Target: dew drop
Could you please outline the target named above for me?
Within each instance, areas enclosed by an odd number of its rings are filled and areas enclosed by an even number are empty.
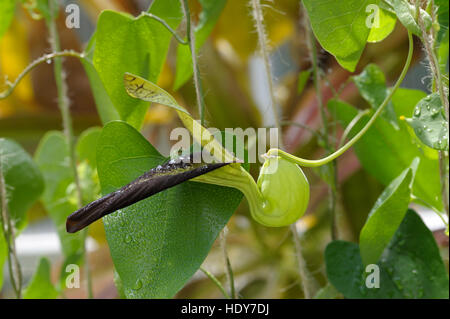
[[[432,108],[431,113],[432,116],[434,117],[439,114],[439,110],[435,108]]]
[[[134,290],[140,290],[138,289],[142,288],[142,282],[139,278],[135,283],[133,287]]]
[[[51,64],[51,59],[47,59],[46,62],[47,64]]]
[[[418,107],[415,109],[414,116],[419,117],[421,113],[421,111],[420,107]]]
[[[127,234],[125,237],[125,243],[127,243],[127,244],[131,242],[132,240],[132,239],[131,235]]]

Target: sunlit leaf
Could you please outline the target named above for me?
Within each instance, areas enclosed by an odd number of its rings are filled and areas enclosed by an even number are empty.
[[[396,24],[397,18],[395,14],[385,9],[380,6],[378,13],[379,15],[379,25],[373,25],[370,31],[367,41],[370,42],[379,42],[383,40],[391,34],[394,29]]]

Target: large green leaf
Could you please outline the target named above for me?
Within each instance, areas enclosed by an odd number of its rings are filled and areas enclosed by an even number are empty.
[[[0,138],[0,160],[2,160],[2,168],[5,181],[9,212],[17,227],[20,228],[24,225],[26,218],[26,212],[39,197],[44,189],[44,183],[42,175],[37,166],[29,155],[20,145],[13,141],[5,138]]]
[[[386,86],[386,80],[383,72],[377,65],[373,64],[368,64],[364,69],[359,75],[353,77],[355,83],[361,95],[372,107],[375,111],[382,104],[388,94],[388,90]],[[397,117],[395,111],[391,102],[390,102],[383,111],[382,116],[392,124],[396,128],[398,128],[398,124]]]
[[[30,282],[30,283],[24,291],[23,296],[24,299],[56,299],[58,295],[58,292],[53,285],[51,281],[50,275],[51,267],[49,260],[46,258],[41,258],[37,269]]]
[[[205,42],[212,31],[222,11],[226,4],[226,0],[199,0],[202,7],[202,11],[200,15],[200,19],[195,29],[195,44],[197,52]],[[193,71],[191,53],[189,47],[186,45],[178,44],[176,63],[176,74],[174,84],[174,88],[175,90],[181,87],[192,75]]]
[[[434,93],[418,101],[411,119],[407,118],[407,122],[411,125],[417,136],[425,145],[438,150],[448,150],[448,123],[445,117],[444,108],[439,93]]]
[[[113,262],[121,280],[127,298],[168,298],[173,296],[197,270],[207,255],[214,241],[242,199],[241,193],[234,189],[195,182],[185,182],[126,208],[107,216],[103,219]],[[104,127],[98,143],[97,152],[98,171],[103,194],[107,194],[123,186],[152,168],[166,161],[150,143],[137,131],[126,123],[116,121],[108,124]]]
[[[35,155],[35,160],[44,176],[46,187],[42,199],[43,204],[56,227],[61,243],[64,256],[68,258],[74,255],[81,255],[84,241],[82,234],[67,234],[65,227],[65,222],[68,215],[77,209],[77,201],[73,189],[74,178],[72,170],[70,166],[69,152],[65,137],[61,132],[55,131],[50,131],[41,139]]]
[[[400,174],[397,178],[393,180],[380,196],[373,207],[365,224],[360,233],[360,251],[362,260],[365,265],[376,263],[379,259],[385,248],[391,240],[402,221],[406,212],[411,199],[411,186],[420,159],[416,158],[411,165]]]
[[[408,132],[407,125],[403,120],[399,122],[400,129],[396,130],[382,118],[378,118],[374,124],[359,141],[355,144],[354,149],[364,169],[385,185],[387,185],[411,164],[412,159],[419,157],[420,161],[412,191],[413,195],[425,201],[439,210],[443,207],[441,198],[439,169],[436,151],[429,150],[436,155],[432,159],[419,148],[415,140]],[[425,94],[419,90],[400,89],[395,92],[393,99],[394,110],[400,116],[407,116],[413,112],[414,106]],[[355,117],[358,111],[350,105],[336,100],[331,100],[328,105],[332,114],[336,115],[337,119],[346,125]],[[351,136],[362,129],[368,119],[368,115],[352,128]]]
[[[420,218],[414,211],[409,210],[389,245],[384,252],[381,259],[377,264],[379,268],[379,288],[366,288],[366,277],[370,272],[366,272],[359,254],[359,248],[357,244],[343,241],[333,241],[326,247],[325,257],[328,280],[347,298],[449,298],[449,282],[446,270],[433,235]]]
[[[304,0],[303,2],[308,12],[312,27],[314,33],[323,48],[335,56],[340,65],[353,73],[366,44],[371,29],[366,24],[368,18],[367,7],[372,4],[378,5],[379,0],[341,0],[337,1],[321,0]]]
[[[146,16],[140,16],[136,18],[126,14],[106,10],[102,12],[99,18],[96,32],[93,62],[99,76],[105,88],[121,119],[138,128],[142,125],[143,119],[147,109],[148,103],[134,99],[128,96],[123,86],[123,76],[125,72],[131,72],[148,78],[152,81],[156,82],[165,61],[168,48],[172,35],[162,24]],[[172,28],[176,28],[182,17],[179,0],[155,0],[152,5],[150,12],[165,20]]]
[[[14,16],[15,6],[15,4],[16,0],[3,0],[1,1],[0,2],[0,38],[1,38],[8,28]]]

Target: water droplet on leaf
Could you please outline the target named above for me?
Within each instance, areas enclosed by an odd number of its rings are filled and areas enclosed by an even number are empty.
[[[134,290],[139,290],[142,286],[142,282],[139,278],[135,283],[133,287]]]

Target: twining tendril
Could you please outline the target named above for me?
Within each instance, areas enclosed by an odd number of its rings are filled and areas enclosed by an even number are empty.
[[[267,156],[279,156],[298,165],[306,167],[316,167],[324,165],[330,162],[340,156],[356,143],[369,129],[383,111],[402,82],[409,68],[413,52],[413,40],[411,32],[408,29],[409,48],[408,55],[403,69],[396,83],[388,95],[383,102],[363,128],[349,141],[335,152],[326,157],[319,160],[311,160],[300,158],[276,148],[268,150]]]
[[[85,54],[77,52],[73,50],[64,50],[64,51],[47,54],[44,55],[35,60],[26,67],[19,75],[14,82],[9,82],[11,81],[6,80],[6,89],[0,93],[0,99],[4,99],[11,95],[15,88],[26,75],[32,70],[39,65],[43,63],[47,63],[52,60],[59,57],[75,57],[81,59],[85,59]]]

